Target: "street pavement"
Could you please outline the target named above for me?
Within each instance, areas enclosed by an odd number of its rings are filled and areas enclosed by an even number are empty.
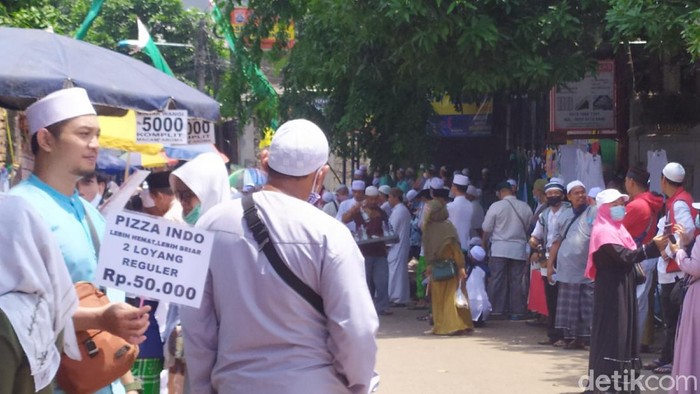
[[[425,310],[409,310],[405,308],[392,308],[393,315],[380,317],[380,326],[378,336],[378,348],[377,371],[381,377],[378,393],[424,394],[481,393],[580,393],[584,390],[577,385],[581,377],[587,374],[588,350],[566,350],[536,344],[546,337],[545,328],[527,325],[524,321],[490,321],[470,335],[457,337],[441,337],[422,334],[431,327],[427,323],[416,318],[425,314]],[[643,354],[643,361],[647,362],[657,355]],[[666,393],[664,390],[643,392],[646,393]]]

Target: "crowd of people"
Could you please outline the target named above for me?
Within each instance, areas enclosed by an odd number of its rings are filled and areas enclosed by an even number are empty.
[[[97,208],[117,189],[95,171],[99,131],[95,111],[83,89],[71,88],[52,93],[25,111],[36,165],[31,176],[0,197],[0,258],[6,273],[0,281],[0,393],[52,392],[62,355],[78,360],[82,349],[75,332],[90,329],[104,330],[140,347],[139,355],[131,370],[98,393],[158,393],[164,386],[172,393],[253,392],[371,392],[377,385],[375,337],[381,315],[390,320],[394,308],[426,309],[427,335],[462,336],[488,324],[488,320],[523,320],[546,327],[546,337],[539,344],[571,350],[589,350],[591,376],[619,379],[621,392],[633,392],[632,379],[641,367],[672,376],[700,376],[698,362],[700,247],[694,241],[700,233],[699,205],[683,187],[686,172],[678,162],[665,165],[661,182],[663,196],[648,192],[649,173],[635,166],[628,171],[623,189],[590,190],[579,180],[537,179],[532,187],[533,206],[518,199],[516,181],[492,182],[487,169],[473,182],[467,169],[454,172],[445,167],[399,168],[389,174],[359,166],[351,183],[324,190],[330,150],[324,132],[303,118],[284,122],[260,157],[260,170],[266,174],[265,185],[233,192],[225,164],[218,154],[206,153],[170,171],[154,172],[125,208],[210,231],[215,234],[200,308],[185,307],[107,290],[110,303],[100,308],[80,305],[72,284],[94,279],[105,220]],[[652,348],[657,288],[665,335],[659,357],[643,365],[639,354]]]

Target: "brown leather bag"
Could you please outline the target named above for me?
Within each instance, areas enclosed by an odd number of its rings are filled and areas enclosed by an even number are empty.
[[[70,394],[89,394],[101,389],[125,374],[130,370],[137,357],[139,350],[138,346],[132,345],[123,339],[106,331],[94,329],[75,332],[82,357],[82,361],[75,361],[62,354],[61,363],[57,375],[57,383],[61,389]],[[106,295],[89,282],[77,282],[75,287],[81,307],[99,307],[111,303]]]

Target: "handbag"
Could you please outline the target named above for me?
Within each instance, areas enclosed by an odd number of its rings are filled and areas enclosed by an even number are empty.
[[[128,372],[131,368],[137,357],[139,350],[138,346],[132,345],[123,339],[106,331],[95,329],[90,329],[76,332],[77,341],[81,352],[81,361],[72,360],[62,353],[60,366],[56,377],[58,385],[61,389],[70,394],[85,394],[92,393],[108,385]],[[89,282],[77,282],[75,287],[81,307],[99,307],[111,303],[106,295]]]
[[[636,286],[637,285],[641,285],[645,283],[647,278],[642,267],[641,263],[636,263],[633,265],[633,269],[635,281]]]
[[[445,281],[451,279],[457,275],[456,266],[454,260],[448,259],[442,260],[436,260],[431,263],[431,276],[432,280],[437,281]]]

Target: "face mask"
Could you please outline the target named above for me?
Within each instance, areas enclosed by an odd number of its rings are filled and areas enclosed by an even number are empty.
[[[102,199],[102,195],[98,193],[92,201],[90,201],[91,205],[92,205],[96,208],[98,207]]]
[[[618,206],[610,207],[610,211],[612,219],[617,222],[622,221],[625,215],[626,211],[625,207],[621,205]]]
[[[551,197],[547,197],[547,205],[550,206],[555,206],[559,204],[562,200],[562,196],[555,196]]]
[[[312,186],[311,190],[307,199],[307,202],[313,205],[315,205],[317,201],[318,202],[321,197],[321,196],[316,190],[316,184],[318,176],[320,173],[321,169],[319,169],[316,173]]]
[[[696,216],[695,220],[695,224],[696,228],[700,229],[700,214]]]
[[[195,225],[195,224],[198,220],[201,214],[201,204],[197,204],[184,218],[185,222],[191,225]]]

